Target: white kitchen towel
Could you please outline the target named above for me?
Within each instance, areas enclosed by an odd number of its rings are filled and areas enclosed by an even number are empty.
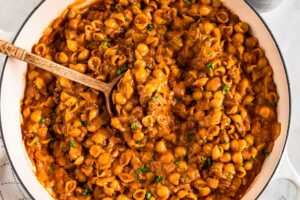
[[[2,138],[0,138],[0,199],[3,200],[30,200],[30,199],[26,193],[17,179],[14,173],[7,157]]]

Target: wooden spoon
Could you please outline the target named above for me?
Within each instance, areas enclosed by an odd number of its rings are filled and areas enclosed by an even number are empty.
[[[17,47],[10,43],[6,41],[0,40],[0,52],[8,56],[13,57],[26,62],[47,71],[57,75],[73,81],[89,87],[100,91],[104,94],[106,103],[106,107],[109,114],[111,116],[113,115],[112,110],[111,99],[111,95],[114,87],[118,82],[123,75],[117,77],[108,83],[103,82],[81,73],[46,59],[29,52],[21,48]]]

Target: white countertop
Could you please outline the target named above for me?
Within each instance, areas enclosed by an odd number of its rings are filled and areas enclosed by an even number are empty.
[[[290,135],[287,150],[292,163],[296,170],[300,173],[300,156],[299,152],[300,134],[300,123],[297,121],[300,120],[300,80],[298,77],[300,73],[300,0],[284,0],[284,2],[276,9],[268,13],[263,13],[262,16],[273,33],[281,49],[286,63],[290,81],[292,93],[292,119],[290,129]],[[1,29],[11,33],[10,38],[15,34],[27,16],[31,11],[41,0],[0,0],[0,37],[5,37],[1,31]],[[11,170],[10,166],[1,143],[0,148],[0,200],[3,199],[8,200],[27,199],[26,196]],[[274,186],[277,180],[272,180],[267,189],[260,198],[260,200],[278,200],[271,196],[279,190]],[[1,69],[4,57],[0,55],[0,69]],[[282,185],[281,187],[287,187],[290,191],[292,187]],[[293,200],[289,196],[286,200]],[[275,173],[281,173],[280,171]]]

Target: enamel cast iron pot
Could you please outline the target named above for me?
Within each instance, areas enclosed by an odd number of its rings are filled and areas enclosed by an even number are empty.
[[[24,93],[25,86],[26,64],[12,58],[8,58],[5,63],[1,78],[0,105],[1,123],[0,123],[6,150],[11,163],[18,178],[31,197],[37,200],[44,200],[53,199],[38,181],[34,173],[34,167],[28,157],[22,139],[21,127],[20,126],[22,120],[20,106]],[[291,103],[290,100],[290,92],[286,69],[278,47],[270,32],[262,20],[258,15],[247,3],[242,0],[224,0],[224,4],[243,20],[250,24],[253,34],[257,37],[269,60],[274,72],[274,78],[280,98],[278,106],[278,117],[282,126],[280,137],[277,139],[272,152],[264,163],[261,171],[249,188],[242,200],[256,200],[266,187],[274,174],[282,157],[287,139],[290,120]],[[38,41],[46,27],[69,5],[75,0],[43,0],[35,9],[27,19],[19,31],[14,40],[15,45],[30,51],[33,45]],[[289,172],[287,179],[297,177]],[[280,168],[290,167],[286,163],[290,162],[284,162],[280,165],[286,165]],[[296,180],[294,182],[299,184],[300,182]],[[287,157],[283,158],[288,161]]]

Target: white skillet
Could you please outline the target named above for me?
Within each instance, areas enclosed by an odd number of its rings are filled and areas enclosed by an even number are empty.
[[[20,104],[23,97],[25,86],[25,76],[27,68],[24,63],[14,59],[8,58],[5,63],[1,77],[0,96],[0,125],[7,153],[19,180],[32,198],[38,200],[44,200],[53,199],[38,181],[35,176],[34,169],[27,155],[22,139],[21,128],[20,129],[21,119]],[[253,200],[258,198],[269,182],[273,175],[282,157],[287,139],[290,120],[291,103],[289,83],[286,70],[282,56],[275,41],[267,27],[259,16],[248,4],[241,0],[224,0],[224,4],[229,8],[243,20],[250,24],[253,34],[257,37],[267,56],[270,62],[274,72],[274,78],[280,98],[278,106],[278,118],[282,125],[281,135],[276,141],[273,151],[264,163],[261,171],[249,188],[242,200]],[[73,3],[73,0],[44,0],[38,5],[26,20],[14,40],[15,45],[30,51],[33,45],[38,41],[46,27],[70,4]],[[295,173],[290,169],[288,174],[283,174],[300,186],[300,182]],[[287,157],[284,157],[285,162],[281,163],[281,168],[285,168],[289,169],[290,165]]]

